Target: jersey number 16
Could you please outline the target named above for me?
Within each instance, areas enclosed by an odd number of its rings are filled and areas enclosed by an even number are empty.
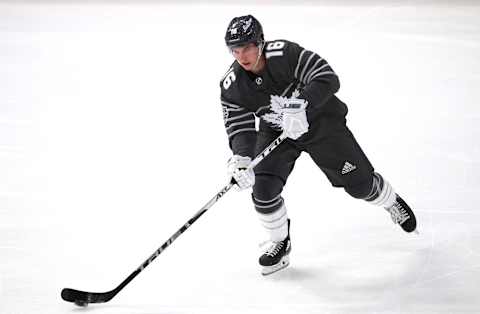
[[[285,42],[281,41],[275,41],[267,44],[265,55],[267,59],[271,57],[278,56],[283,56],[283,49],[285,45]]]

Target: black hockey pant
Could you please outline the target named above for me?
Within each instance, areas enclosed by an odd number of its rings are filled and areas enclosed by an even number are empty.
[[[296,141],[287,139],[268,156],[254,169],[256,178],[252,196],[255,207],[258,212],[265,214],[274,212],[283,205],[281,193],[289,175],[293,169],[296,160],[302,152],[308,153],[315,163],[323,172],[334,187],[343,187],[348,194],[355,198],[366,199],[372,191],[372,185],[374,181],[374,169],[346,124],[346,120],[343,118],[327,119],[320,124],[321,128],[313,129]],[[274,140],[280,134],[273,132],[263,131],[257,133],[256,154],[260,152]]]

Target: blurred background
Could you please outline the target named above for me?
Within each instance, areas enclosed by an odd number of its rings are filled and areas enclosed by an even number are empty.
[[[291,39],[326,59],[339,76],[342,87],[336,95],[349,106],[348,124],[372,163],[414,208],[419,224],[420,236],[405,235],[384,211],[349,197],[343,190],[333,188],[307,154],[300,157],[283,193],[292,223],[291,267],[266,279],[260,275],[257,260],[259,253],[258,244],[265,239],[247,192],[230,192],[111,302],[82,310],[96,313],[476,313],[480,307],[476,286],[480,276],[480,195],[480,89],[480,4],[473,1],[354,1],[265,1],[261,3],[225,1],[101,1],[4,1],[0,2],[0,313],[67,313],[83,311],[59,299],[63,286],[97,292],[113,289],[227,183],[226,161],[230,156],[219,100],[219,81],[233,60],[222,40],[228,23],[234,17],[251,13],[261,21],[267,40]]]

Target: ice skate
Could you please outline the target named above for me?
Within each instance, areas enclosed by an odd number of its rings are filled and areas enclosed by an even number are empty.
[[[417,225],[415,216],[413,212],[406,202],[397,194],[395,202],[391,207],[385,208],[390,214],[393,222],[400,225],[402,229],[406,232],[412,232],[419,233],[416,230]]]
[[[289,254],[291,250],[290,236],[289,232],[290,224],[290,220],[288,220],[288,234],[286,238],[282,241],[272,241],[270,245],[265,252],[259,259],[259,263],[262,267],[261,274],[266,276],[285,268],[289,265]]]

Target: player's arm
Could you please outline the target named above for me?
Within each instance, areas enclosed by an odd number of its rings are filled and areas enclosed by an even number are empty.
[[[227,167],[227,172],[234,180],[237,186],[241,189],[245,189],[254,185],[255,181],[255,175],[253,169],[247,167],[253,158],[256,139],[255,117],[253,113],[239,105],[226,100],[225,98],[221,97],[221,101],[225,126],[233,156],[228,160]]]
[[[253,158],[256,139],[255,117],[254,114],[238,104],[232,102],[227,100],[222,95],[221,102],[225,127],[229,142],[229,145],[234,155],[243,156]]]
[[[296,44],[292,43],[288,46],[289,52],[291,70],[295,78],[304,84],[304,88],[299,97],[308,101],[309,106],[320,107],[324,105],[330,97],[331,97],[337,92],[340,87],[340,83],[338,77],[326,60],[321,57],[317,54],[311,51],[305,49]]]
[[[240,189],[245,189],[254,185],[255,181],[255,175],[253,169],[248,167],[254,156],[254,152],[256,141],[255,114],[243,106],[238,99],[241,99],[239,91],[235,82],[237,80],[234,68],[232,66],[222,79],[220,84],[221,92],[221,102],[225,127],[229,142],[233,155],[228,161],[227,166],[227,172],[232,179]]]

